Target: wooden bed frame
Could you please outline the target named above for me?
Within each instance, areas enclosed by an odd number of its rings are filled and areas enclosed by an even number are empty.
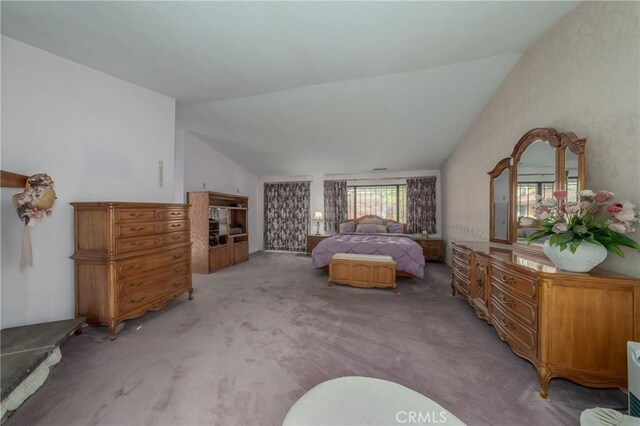
[[[344,221],[340,222],[340,224],[345,223],[351,222],[355,222],[356,227],[362,223],[370,223],[381,224],[386,226],[390,223],[400,223],[391,219],[385,219],[379,216],[375,215],[366,215],[355,219],[351,219]],[[407,224],[403,224],[403,229],[402,233],[407,235],[408,231]]]

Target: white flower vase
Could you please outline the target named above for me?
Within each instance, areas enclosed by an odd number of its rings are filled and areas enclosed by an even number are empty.
[[[607,255],[607,249],[603,246],[584,241],[582,241],[574,254],[568,245],[565,250],[561,251],[558,245],[551,246],[548,240],[543,245],[544,252],[554,265],[563,270],[573,272],[588,272],[606,259]]]

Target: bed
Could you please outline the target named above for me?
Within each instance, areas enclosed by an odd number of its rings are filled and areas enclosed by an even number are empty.
[[[422,247],[406,234],[406,225],[390,220],[383,219],[376,216],[364,216],[352,221],[340,223],[340,233],[319,242],[312,252],[312,264],[314,268],[323,268],[327,267],[332,256],[337,253],[349,253],[379,255],[387,255],[392,257],[397,264],[396,271],[423,279],[425,262]],[[369,232],[374,229],[371,225],[386,227],[387,232],[383,232],[381,227],[375,230],[379,232]],[[388,230],[399,231],[401,232],[388,232]],[[353,226],[348,222],[354,222]]]

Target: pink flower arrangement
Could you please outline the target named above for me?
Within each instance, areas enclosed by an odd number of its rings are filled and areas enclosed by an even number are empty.
[[[580,191],[580,202],[566,202],[567,191],[559,190],[553,192],[553,198],[545,198],[539,197],[535,206],[535,216],[540,222],[540,228],[526,239],[530,243],[550,235],[549,245],[559,245],[561,251],[568,247],[574,252],[583,241],[603,246],[608,250],[619,255],[624,256],[620,246],[627,246],[640,252],[640,245],[623,234],[635,232],[633,225],[639,221],[639,217],[635,210],[635,205],[627,201],[620,203],[613,201],[614,193],[607,191],[596,192],[589,190]]]

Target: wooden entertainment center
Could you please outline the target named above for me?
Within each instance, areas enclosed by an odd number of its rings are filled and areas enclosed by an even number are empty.
[[[248,260],[249,256],[248,209],[248,197],[237,195],[213,192],[188,192],[189,213],[191,222],[192,260],[192,272],[208,274],[235,264]]]

